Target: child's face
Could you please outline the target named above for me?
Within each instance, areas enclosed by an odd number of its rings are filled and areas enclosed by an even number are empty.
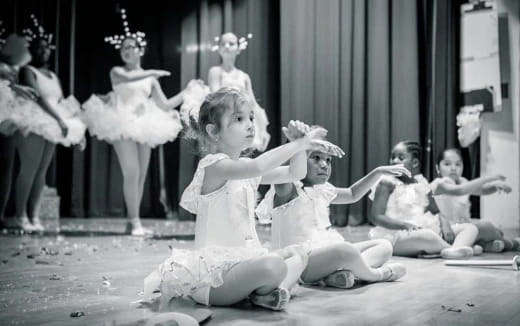
[[[10,63],[14,65],[23,66],[29,63],[32,58],[28,48],[28,43],[26,39],[14,34],[12,34],[7,37],[6,42],[1,50],[4,55],[10,57]]]
[[[219,53],[222,57],[223,58],[233,58],[237,56],[239,54],[238,41],[237,36],[232,33],[225,33],[221,38],[219,46]]]
[[[244,150],[251,147],[255,136],[254,119],[254,113],[252,105],[244,104],[235,113],[231,110],[227,110],[222,117],[221,122],[221,127],[218,133],[218,142],[235,149]]]
[[[390,164],[392,165],[403,164],[405,168],[407,168],[412,174],[416,174],[416,168],[418,165],[418,161],[407,149],[406,145],[402,143],[398,143],[394,148],[391,153]]]
[[[438,172],[441,177],[448,177],[457,182],[459,181],[462,175],[463,169],[463,163],[461,158],[456,151],[449,150],[444,152],[443,159],[437,166]]]
[[[142,52],[138,45],[136,40],[135,39],[127,38],[122,42],[120,50],[120,54],[122,59],[125,64],[134,64],[138,62],[139,62]]]
[[[331,171],[331,155],[326,154],[318,151],[312,151],[308,157],[307,162],[307,174],[305,179],[310,185],[321,184],[326,183],[330,177]]]

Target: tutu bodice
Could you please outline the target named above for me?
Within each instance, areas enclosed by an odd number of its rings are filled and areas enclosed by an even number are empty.
[[[471,223],[471,216],[470,212],[471,204],[469,199],[469,195],[456,196],[450,195],[436,195],[436,190],[439,184],[443,182],[454,185],[456,183],[451,179],[447,177],[443,178],[436,178],[431,184],[431,188],[433,192],[435,201],[440,211],[441,215],[447,219],[451,223]],[[466,178],[462,178],[462,183],[468,182]]]
[[[336,243],[343,242],[344,238],[335,230],[331,229],[331,225],[329,215],[329,207],[331,203],[337,195],[336,188],[329,183],[322,184],[304,188],[302,183],[298,181],[293,184],[297,193],[297,197],[282,205],[274,207],[275,192],[275,188],[272,186],[258,206],[256,211],[261,223],[272,222],[271,231],[272,235],[271,240],[272,249],[278,249],[295,244],[305,245],[308,250],[316,249],[328,245]]]

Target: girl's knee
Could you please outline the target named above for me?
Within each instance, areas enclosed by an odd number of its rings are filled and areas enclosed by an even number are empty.
[[[267,280],[271,280],[279,284],[285,277],[287,273],[287,266],[283,258],[278,255],[266,255],[259,258],[258,262],[258,266],[256,270],[259,274],[259,275]]]
[[[377,249],[386,257],[387,255],[389,259],[392,256],[393,252],[393,246],[391,242],[389,240],[385,239],[378,239]]]
[[[331,251],[335,257],[336,257],[341,261],[349,260],[353,258],[353,257],[357,255],[359,256],[360,254],[359,250],[354,246],[348,242],[344,242],[333,246],[331,249]]]

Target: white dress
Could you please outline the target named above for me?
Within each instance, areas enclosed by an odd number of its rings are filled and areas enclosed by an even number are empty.
[[[16,129],[11,127],[13,124],[10,118],[14,110],[18,107],[27,103],[31,102],[31,105],[38,105],[32,101],[26,100],[16,95],[9,85],[17,83],[17,72],[10,66],[0,61],[0,133],[4,135],[11,135]]]
[[[195,250],[172,249],[171,256],[154,271],[145,281],[145,296],[159,287],[163,300],[169,300],[174,297],[186,297],[205,305],[209,304],[209,297],[210,289],[223,285],[223,275],[234,266],[241,262],[267,253],[267,249],[262,247],[255,229],[254,210],[256,202],[256,191],[261,178],[237,180],[229,180],[219,189],[207,194],[201,194],[205,172],[205,168],[223,159],[230,158],[226,155],[221,153],[206,155],[199,163],[193,179],[182,195],[180,205],[187,210],[197,215],[195,230]]]
[[[329,217],[329,207],[331,203],[337,195],[336,188],[329,183],[322,184],[309,187],[304,187],[300,180],[293,183],[297,193],[297,197],[282,205],[274,207],[275,189],[272,185],[264,198],[257,207],[256,211],[261,223],[272,223],[271,228],[271,241],[272,249],[279,249],[291,245],[298,244],[303,246],[309,252],[314,249],[320,248],[345,241],[342,235],[332,228]]]
[[[470,212],[471,204],[469,199],[469,195],[454,196],[452,195],[435,195],[437,187],[441,182],[455,185],[455,182],[451,178],[445,177],[443,178],[437,178],[430,184],[434,197],[436,203],[439,209],[441,214],[452,224],[465,223],[471,223],[471,216]],[[468,179],[462,178],[463,183],[467,182]]]
[[[441,235],[441,229],[439,216],[428,211],[425,211],[429,204],[428,195],[431,191],[427,181],[421,174],[414,177],[418,182],[410,184],[405,184],[400,180],[394,177],[385,177],[381,179],[393,184],[394,188],[388,199],[385,215],[391,218],[401,221],[413,224],[419,227],[432,230],[437,234]],[[396,230],[385,228],[380,226],[376,226],[370,230],[369,235],[371,239],[385,238],[394,244],[403,236],[409,233],[407,230]]]
[[[67,146],[78,144],[84,140],[86,125],[83,121],[83,119],[79,104],[73,96],[63,99],[63,94],[59,80],[55,74],[51,72],[50,77],[31,66],[25,66],[35,74],[41,97],[46,99],[49,104],[67,125],[68,129],[67,137],[63,137],[61,130],[57,121],[42,108],[38,105],[21,105],[13,111],[10,118],[13,122],[24,135],[31,133],[38,135],[51,142]]]
[[[158,107],[151,97],[153,78],[149,77],[135,81],[121,83],[112,87],[114,91],[109,93],[106,100],[93,94],[82,106],[85,110],[86,121],[91,135],[108,142],[112,142],[120,140],[129,140],[153,147],[175,140],[182,128],[178,112],[175,110],[165,111]]]

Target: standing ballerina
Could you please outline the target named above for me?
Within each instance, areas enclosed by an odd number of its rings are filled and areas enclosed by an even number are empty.
[[[10,119],[13,111],[19,107],[28,105],[37,106],[34,100],[36,100],[36,92],[31,88],[19,84],[18,78],[19,70],[31,61],[31,56],[28,50],[28,43],[26,39],[15,34],[10,34],[6,40],[0,40],[0,44],[3,44],[0,50],[0,195],[0,225],[4,224],[5,211],[9,197],[11,189],[15,152],[15,139],[14,134],[17,128]]]
[[[78,144],[83,146],[85,142],[84,135],[86,126],[81,119],[79,105],[73,98],[63,99],[63,94],[58,77],[49,69],[49,60],[54,47],[51,43],[53,34],[46,34],[44,29],[38,23],[35,17],[31,16],[34,26],[23,31],[30,44],[29,50],[32,56],[32,65],[25,66],[21,71],[21,82],[33,88],[38,94],[38,106],[22,106],[13,112],[11,119],[18,128],[16,136],[16,148],[20,158],[20,171],[16,179],[16,214],[21,228],[27,231],[40,231],[44,230],[39,218],[39,211],[42,192],[45,184],[45,176],[54,154],[56,144],[67,146]],[[32,224],[28,219],[32,218]]]
[[[150,69],[145,71],[141,66],[141,58],[144,54],[146,45],[145,34],[141,32],[131,33],[126,20],[126,11],[122,8],[121,13],[125,34],[105,38],[105,41],[110,43],[118,49],[124,65],[111,68],[110,77],[113,90],[109,95],[109,101],[105,102],[98,97],[94,95],[83,105],[90,134],[113,145],[121,167],[123,176],[123,189],[128,219],[126,232],[136,236],[152,235],[152,231],[143,227],[140,219],[139,210],[152,147],[175,140],[182,127],[178,113],[174,108],[182,103],[182,92],[168,99],[163,92],[157,78],[170,75],[168,71]]]
[[[246,50],[248,42],[245,38],[238,39],[234,33],[226,33],[216,40],[220,43],[212,48],[219,51],[221,59],[221,64],[210,68],[208,75],[208,81],[211,93],[223,87],[235,87],[249,95],[254,101],[255,109],[254,107],[255,121],[254,119],[256,133],[252,148],[262,152],[266,149],[270,139],[270,135],[267,131],[268,120],[264,109],[259,106],[255,99],[250,76],[245,72],[239,69],[235,65],[236,59],[242,50]],[[249,33],[248,38],[253,37]]]

